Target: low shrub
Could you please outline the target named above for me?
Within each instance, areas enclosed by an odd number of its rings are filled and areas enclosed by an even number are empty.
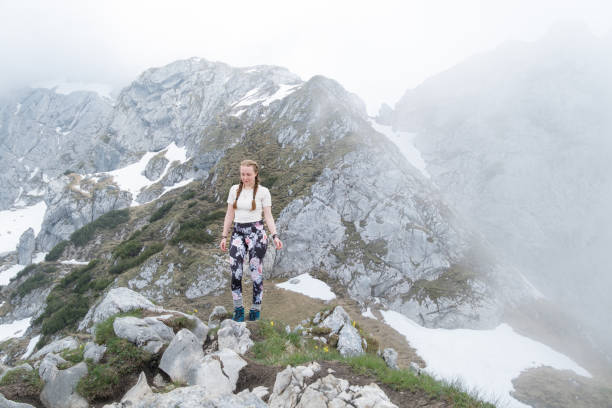
[[[129,209],[123,209],[121,210],[114,210],[104,214],[94,221],[88,224],[71,234],[70,241],[77,246],[83,246],[89,242],[93,237],[97,230],[111,229],[130,220]]]
[[[134,258],[122,259],[116,264],[109,269],[109,272],[116,275],[141,264],[147,259],[154,254],[161,251],[164,247],[164,245],[160,243],[154,243],[149,246],[145,248],[138,256]]]
[[[35,269],[40,265],[38,264],[31,264],[27,266],[19,272],[18,271],[17,275],[10,279],[11,282],[17,280],[26,275],[30,272]]]
[[[56,261],[60,258],[63,253],[64,249],[68,246],[70,242],[66,240],[65,240],[63,241],[62,241],[52,248],[50,252],[45,256],[45,261],[49,262],[52,261]]]
[[[194,190],[189,189],[189,190],[184,191],[180,196],[182,200],[186,200],[184,201],[191,199],[195,197],[196,193]]]
[[[124,258],[122,259],[134,257],[138,255],[142,249],[143,243],[134,239],[132,239],[125,241],[120,244],[114,248],[112,252],[115,258]]]
[[[23,296],[35,289],[42,287],[46,285],[51,281],[50,277],[42,272],[40,272],[24,281],[11,296],[12,297],[19,296]]]
[[[176,244],[180,242],[186,242],[202,244],[207,244],[215,241],[215,237],[206,231],[208,225],[212,223],[216,223],[225,217],[225,211],[218,210],[202,216],[196,219],[189,220],[181,223],[179,230],[176,235],[172,238],[171,243]]]
[[[169,201],[160,207],[150,216],[149,220],[150,222],[154,222],[164,217],[168,213],[175,203],[174,201]]]

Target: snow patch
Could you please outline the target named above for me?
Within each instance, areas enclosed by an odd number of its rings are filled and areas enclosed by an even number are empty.
[[[289,95],[294,92],[301,87],[301,84],[287,85],[289,84],[281,84],[276,92],[272,95],[263,101],[262,105],[267,106],[273,102],[277,100],[281,100]]]
[[[391,126],[387,126],[376,123],[374,120],[370,120],[371,126],[378,132],[384,135],[397,146],[400,151],[408,161],[412,165],[418,169],[426,178],[430,178],[429,174],[426,170],[426,164],[422,157],[420,152],[414,144],[415,133],[395,131]]]
[[[21,103],[17,103],[16,108],[14,112],[14,115],[17,115],[19,113],[22,106],[22,104]]]
[[[0,211],[0,254],[15,251],[19,241],[20,236],[29,228],[33,228],[35,237],[40,232],[42,224],[47,207],[44,200],[34,205],[22,208]]]
[[[71,265],[86,265],[90,263],[87,261],[80,261],[73,259],[69,260],[61,261],[62,264]]]
[[[405,337],[427,364],[426,370],[430,375],[450,381],[460,380],[466,388],[477,390],[483,398],[502,406],[524,408],[528,406],[511,397],[510,392],[514,390],[511,380],[519,376],[522,371],[531,368],[546,365],[560,370],[569,369],[583,376],[592,377],[587,371],[569,358],[545,345],[518,334],[507,324],[501,324],[493,330],[445,329],[434,329],[422,327],[405,316],[395,311],[381,311],[385,322]]]
[[[311,276],[307,273],[304,273],[288,280],[284,283],[276,284],[277,287],[288,290],[300,293],[310,297],[327,301],[336,298],[335,294],[331,290],[329,286],[324,282]]]
[[[32,353],[33,352],[36,345],[40,339],[41,335],[40,334],[32,338],[28,344],[26,351],[22,356],[21,359],[24,360],[28,358]]]
[[[258,97],[256,96],[259,91],[260,93],[260,88],[254,88],[246,93],[239,101],[238,103],[233,106],[233,108],[237,108],[243,106],[248,106],[267,99],[267,96],[262,97]]]
[[[0,325],[0,342],[4,341],[10,338],[22,337],[30,326],[30,322],[33,317],[29,317],[24,319],[15,321],[11,323],[5,324]]]
[[[6,269],[0,272],[0,286],[6,286],[10,281],[13,278],[27,266],[16,264],[10,266]],[[41,252],[33,255],[32,264],[39,263],[43,261],[47,253],[48,252]]]
[[[369,307],[365,310],[367,311],[362,312],[362,316],[370,318],[376,320],[378,320],[374,314],[372,312],[370,307]]]

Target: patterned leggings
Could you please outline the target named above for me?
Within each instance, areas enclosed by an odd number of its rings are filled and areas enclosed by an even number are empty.
[[[243,306],[242,299],[242,285],[243,263],[247,250],[249,255],[249,264],[253,286],[253,299],[252,308],[260,310],[261,306],[263,291],[263,261],[267,248],[267,236],[264,230],[262,221],[248,223],[235,223],[229,252],[230,256],[230,265],[232,273],[231,286],[234,307],[239,307]]]

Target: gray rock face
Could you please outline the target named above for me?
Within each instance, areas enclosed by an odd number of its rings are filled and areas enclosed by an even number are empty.
[[[220,350],[227,348],[232,350],[239,354],[245,354],[254,344],[250,337],[250,332],[245,323],[236,322],[230,319],[226,319],[221,323],[219,331],[217,332],[219,349]]]
[[[121,400],[122,403],[128,406],[133,405],[145,398],[153,394],[153,393],[147,382],[144,372],[141,372],[138,379],[137,384],[132,387],[124,396]]]
[[[32,355],[31,359],[35,360],[39,359],[52,352],[57,353],[67,349],[75,349],[79,347],[78,341],[72,337],[68,336],[59,340],[57,340],[45,346]]]
[[[160,313],[164,311],[162,308],[158,307],[141,295],[125,287],[118,287],[110,290],[103,300],[96,306],[91,308],[83,320],[79,325],[78,330],[82,331],[91,325],[94,325],[114,315],[122,312],[126,312],[137,309],[142,309]]]
[[[103,182],[90,186],[90,191],[75,187],[71,187],[71,183],[77,182],[66,177],[61,177],[51,181],[48,185],[45,200],[47,207],[40,233],[37,238],[38,248],[47,251],[61,241],[69,238],[73,232],[110,211],[129,207],[132,201],[131,193],[119,190],[117,186]]]
[[[64,370],[58,371],[56,375],[47,381],[41,393],[40,398],[46,408],[85,408],[89,407],[87,401],[75,392],[76,385],[80,379],[87,375],[87,366],[85,362],[81,362],[74,366]]]
[[[385,348],[382,353],[382,356],[388,367],[395,370],[399,369],[398,365],[397,364],[398,353],[392,348]]]
[[[362,340],[356,328],[349,324],[345,324],[342,328],[339,333],[339,337],[337,347],[338,350],[344,357],[355,356],[363,354],[364,352],[362,345]]]
[[[9,400],[7,400],[1,393],[0,396],[0,408],[35,408],[35,407],[29,404],[16,402]]]
[[[103,357],[106,350],[106,346],[102,345],[98,345],[92,342],[88,342],[85,346],[84,351],[84,359],[91,359],[94,363],[98,363]]]
[[[153,181],[159,179],[166,167],[169,162],[167,158],[163,155],[157,155],[151,159],[147,164],[145,168],[144,174],[149,180]]]
[[[165,351],[159,364],[159,368],[169,375],[173,381],[187,382],[189,374],[189,368],[195,361],[199,361],[205,356],[200,343],[194,334],[187,329],[183,329],[178,332]]]
[[[149,317],[142,319],[129,316],[125,317],[116,318],[113,323],[113,327],[116,335],[121,338],[124,338],[140,347],[146,351],[155,354],[162,348],[164,344],[171,342],[174,337],[172,329],[156,319]]]
[[[315,362],[307,366],[299,366],[295,367],[287,366],[287,368],[277,374],[272,393],[268,401],[269,406],[278,408],[285,407],[295,407],[299,400],[305,388],[305,379],[312,377],[314,373],[320,370],[319,364]]]
[[[53,353],[48,353],[42,361],[39,367],[39,374],[44,383],[47,383],[51,381],[56,377],[59,372],[57,365],[62,364],[68,362],[59,356]]]
[[[20,237],[19,242],[17,249],[18,255],[18,263],[22,265],[29,265],[32,261],[32,255],[35,249],[35,240],[34,231],[32,228],[28,228]]]

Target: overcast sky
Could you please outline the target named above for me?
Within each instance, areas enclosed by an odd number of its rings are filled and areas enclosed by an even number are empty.
[[[507,40],[532,41],[542,36],[557,21],[582,20],[594,35],[609,35],[612,24],[611,3],[603,0],[495,0],[351,1],[195,1],[118,1],[110,0],[88,1],[20,1],[0,0],[0,56],[0,93],[8,88],[52,80],[105,83],[118,87],[126,85],[145,69],[166,64],[178,59],[196,56],[237,66],[267,64],[284,66],[306,80],[317,73],[333,78],[366,101],[370,113],[375,113],[383,101],[393,106],[405,91],[416,86],[428,77],[449,68],[476,53],[492,49]]]

